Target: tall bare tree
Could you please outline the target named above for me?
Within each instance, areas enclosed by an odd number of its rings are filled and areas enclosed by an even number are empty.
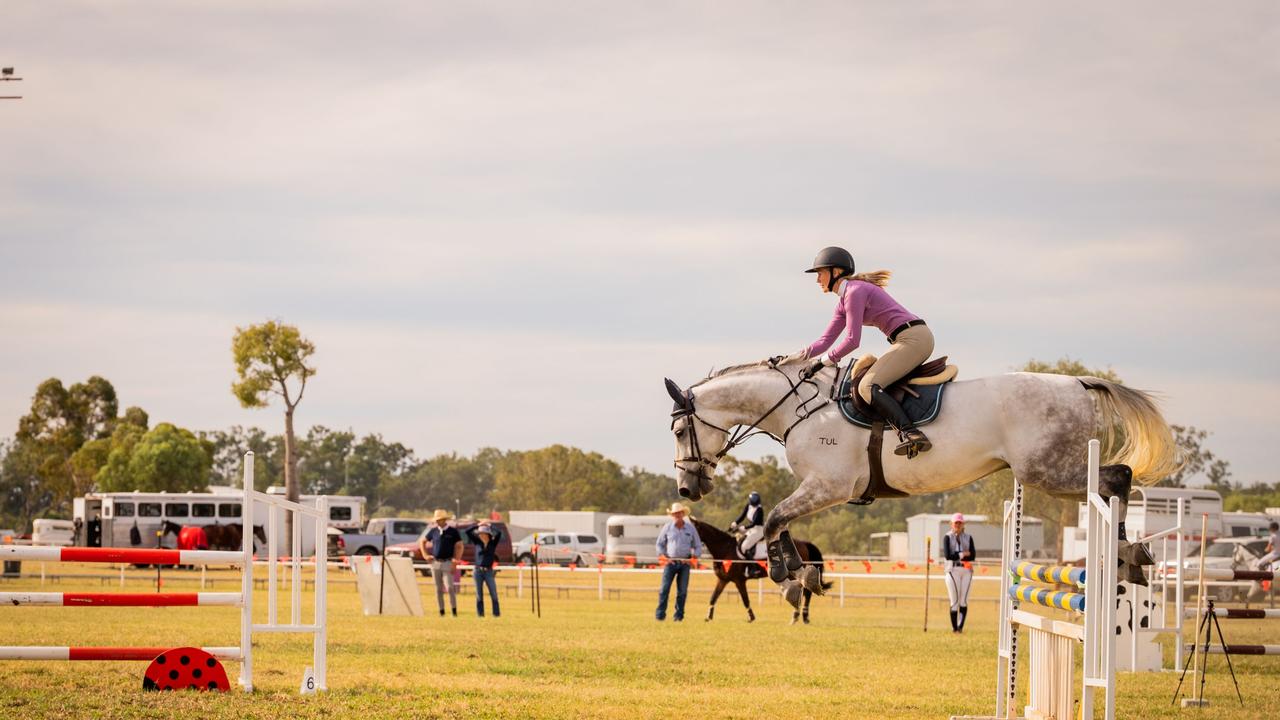
[[[294,413],[303,396],[308,380],[317,370],[307,364],[316,347],[302,336],[297,328],[273,320],[246,328],[237,327],[232,346],[234,362],[239,380],[231,385],[233,393],[244,408],[262,408],[267,406],[270,394],[279,395],[285,406],[285,479],[286,499],[295,502],[299,500],[297,465],[298,458],[294,428]],[[286,546],[292,554],[292,513],[286,513]],[[291,389],[290,380],[297,386]]]

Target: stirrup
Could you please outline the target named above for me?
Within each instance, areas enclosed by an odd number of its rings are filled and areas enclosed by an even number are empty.
[[[905,456],[909,459],[913,459],[921,453],[929,451],[932,446],[931,441],[918,429],[912,428],[912,429],[899,432],[901,442],[895,449],[895,455],[900,456]]]

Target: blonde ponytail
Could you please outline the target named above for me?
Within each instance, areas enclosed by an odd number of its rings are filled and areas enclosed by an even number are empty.
[[[886,270],[878,270],[856,274],[847,279],[867,282],[883,288],[887,286],[888,282],[892,275],[892,271]]]

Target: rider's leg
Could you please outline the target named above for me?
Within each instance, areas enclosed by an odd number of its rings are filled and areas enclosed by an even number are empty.
[[[927,326],[921,325],[909,328],[898,335],[890,349],[876,361],[863,377],[858,386],[859,395],[899,432],[900,443],[894,454],[912,457],[931,448],[931,444],[927,437],[908,420],[899,403],[880,389],[900,379],[929,358],[934,348],[934,338]]]

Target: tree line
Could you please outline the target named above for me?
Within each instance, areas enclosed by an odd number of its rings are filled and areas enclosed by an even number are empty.
[[[96,376],[68,386],[54,377],[40,384],[13,437],[0,444],[0,526],[26,528],[37,517],[70,517],[72,499],[93,491],[202,491],[213,485],[240,486],[244,453],[254,451],[256,489],[283,484],[290,458],[294,463],[300,493],[364,495],[369,515],[422,516],[437,508],[476,516],[509,510],[589,510],[638,514],[662,513],[677,497],[674,477],[620,464],[596,452],[560,445],[523,451],[483,448],[468,456],[452,452],[419,459],[411,448],[378,435],[314,426],[289,447],[286,434],[272,434],[260,428],[236,426],[226,430],[200,431],[165,423],[151,424],[145,409],[121,406],[111,382]],[[1007,470],[955,491],[831,509],[795,525],[795,535],[814,541],[830,553],[859,554],[884,551],[869,540],[872,533],[904,530],[907,517],[919,513],[964,511],[998,517],[1003,500],[1010,495],[1012,476]],[[716,490],[691,508],[697,516],[723,527],[735,518],[753,489],[769,508],[791,493],[798,481],[776,456],[750,461],[728,458],[719,467]],[[1204,446],[1209,433],[1192,427],[1175,426],[1176,437],[1188,460],[1180,472],[1161,483],[1175,486],[1202,474],[1224,497],[1224,509],[1258,510],[1280,504],[1280,484],[1238,487],[1231,484],[1229,464]],[[1045,519],[1045,541],[1055,545],[1062,526],[1075,525],[1077,504],[1028,489],[1027,513]],[[1065,359],[1055,364],[1029,363],[1025,370],[1118,378],[1110,371],[1087,368]]]

